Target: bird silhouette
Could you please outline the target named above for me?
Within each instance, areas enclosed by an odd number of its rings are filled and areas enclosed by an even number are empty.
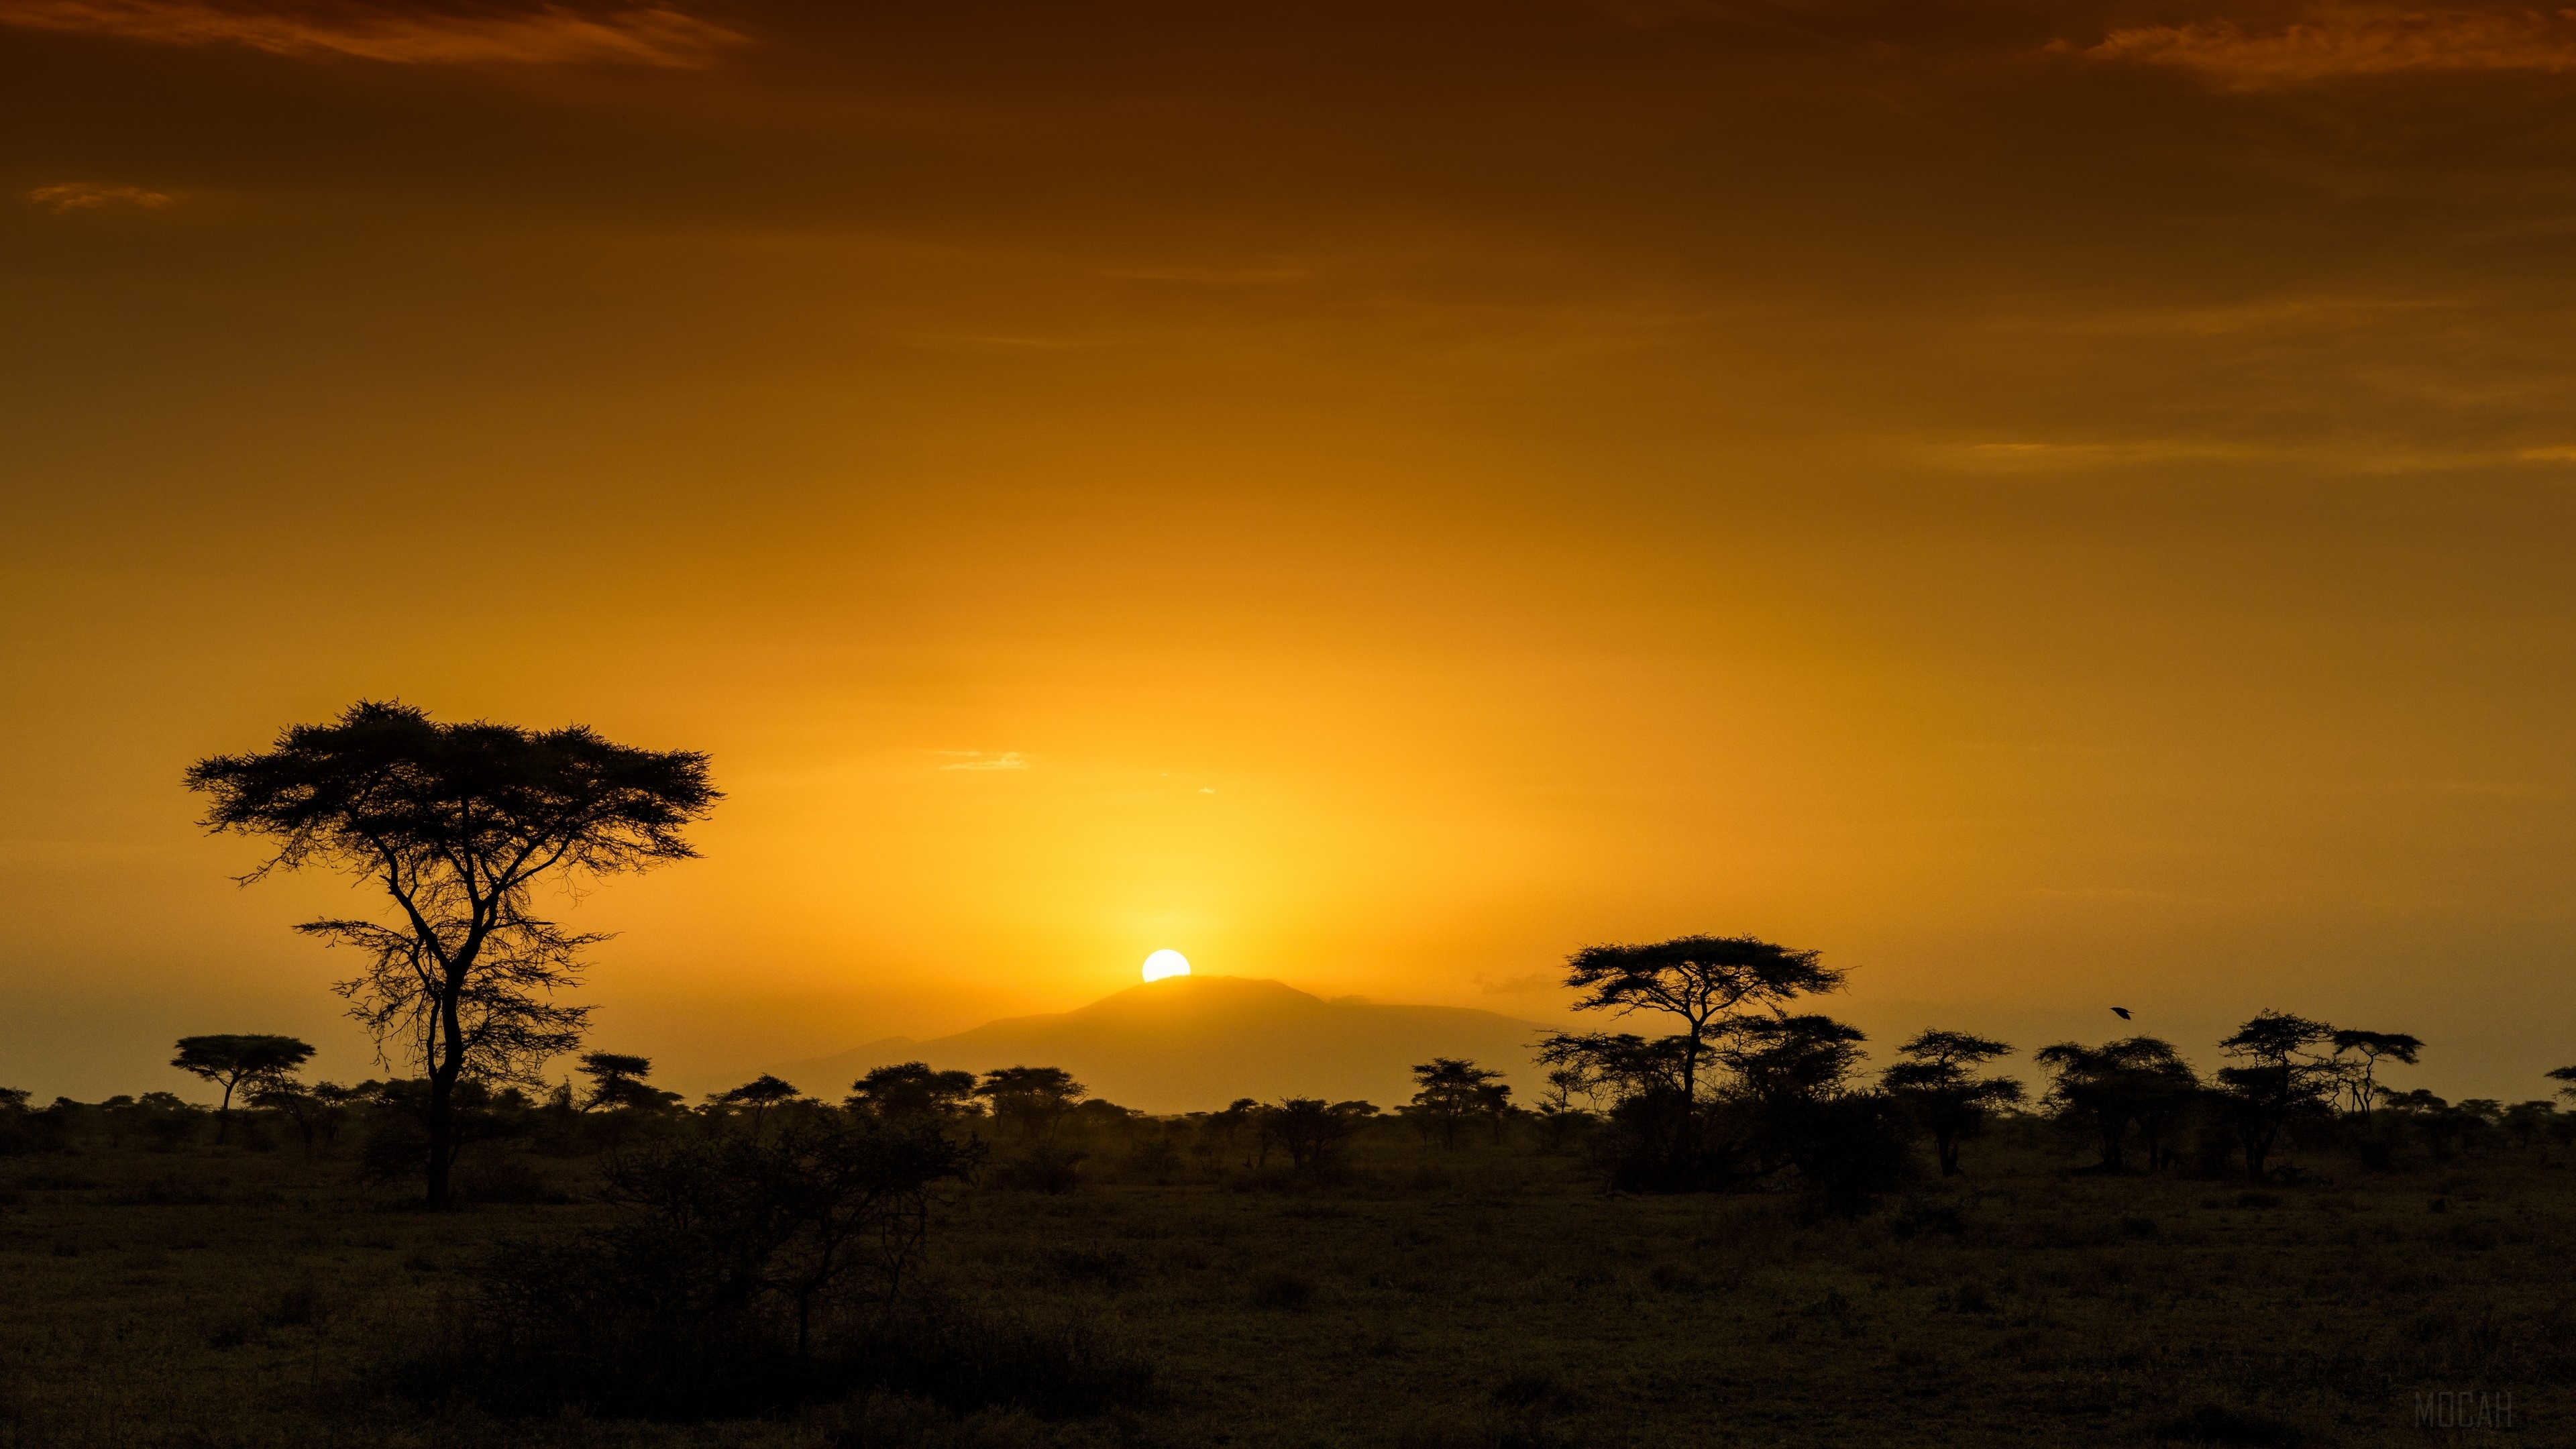
[[[2132,1016],[2131,1012],[2126,1008],[2116,1007],[2109,1008],[2119,1017],[2124,1020],[2129,1020]]]

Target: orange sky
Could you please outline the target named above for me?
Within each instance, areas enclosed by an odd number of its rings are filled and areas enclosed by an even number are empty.
[[[183,1084],[161,1064],[182,1031],[293,1030],[325,1044],[325,1072],[372,1070],[324,987],[339,965],[285,929],[341,893],[325,880],[232,888],[245,848],[198,837],[179,770],[368,696],[713,753],[727,800],[695,863],[592,896],[600,1044],[720,1072],[1093,999],[1168,944],[1208,970],[1553,1019],[1546,972],[1576,944],[1700,931],[1764,933],[1858,968],[1842,1011],[1881,1038],[1931,1024],[2100,1040],[2120,1003],[2202,1061],[2226,1026],[2267,1005],[2431,1040],[2421,1085],[2520,1099],[2576,1054],[2570,966],[2576,726],[2576,20],[2512,7],[1876,0],[598,6],[0,0],[0,456],[9,674],[0,758],[0,1084],[86,1096]]]

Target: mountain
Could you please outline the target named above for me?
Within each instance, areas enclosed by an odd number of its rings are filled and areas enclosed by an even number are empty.
[[[771,1067],[772,1073],[828,1101],[839,1097],[858,1076],[877,1066],[919,1059],[938,1069],[986,1070],[1011,1065],[1062,1066],[1099,1097],[1152,1113],[1215,1109],[1238,1097],[1366,1099],[1388,1108],[1411,1097],[1410,1066],[1437,1056],[1465,1057],[1508,1073],[1523,1094],[1537,1081],[1529,1044],[1544,1028],[1520,1019],[1469,1008],[1372,1004],[1356,998],[1325,1000],[1274,980],[1192,975],[1139,985],[1069,1012],[1000,1019],[961,1033],[924,1041],[890,1037],[837,1054]]]

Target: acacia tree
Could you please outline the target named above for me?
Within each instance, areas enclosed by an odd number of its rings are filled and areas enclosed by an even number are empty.
[[[981,1110],[973,1100],[977,1084],[974,1074],[961,1070],[935,1071],[925,1063],[916,1061],[874,1068],[853,1083],[853,1095],[846,1099],[847,1106],[869,1110],[889,1119],[943,1118],[969,1116]]]
[[[1012,1123],[1024,1138],[1038,1138],[1051,1143],[1062,1121],[1089,1092],[1062,1068],[1016,1066],[988,1071],[974,1091],[989,1100],[996,1121]]]
[[[1759,1008],[1778,1009],[1799,995],[1832,991],[1842,984],[1844,972],[1820,964],[1819,952],[1784,947],[1750,936],[1693,935],[1646,945],[1595,945],[1569,956],[1565,985],[1583,993],[1571,1009],[1623,1016],[1643,1010],[1671,1017],[1679,1029],[1662,1040],[1674,1057],[1678,1089],[1686,1103],[1698,1099],[1698,1068],[1720,1037]],[[1555,1033],[1542,1041],[1542,1051],[1555,1046],[1567,1062],[1593,1055],[1582,1048],[1618,1040],[1593,1034]]]
[[[771,1074],[764,1073],[751,1081],[720,1093],[710,1094],[710,1106],[738,1110],[749,1107],[752,1118],[752,1130],[755,1136],[759,1134],[767,1109],[798,1100],[802,1095],[796,1087]]]
[[[275,853],[242,882],[318,864],[366,879],[386,893],[396,922],[318,919],[295,929],[365,957],[360,974],[334,987],[375,1038],[380,1059],[415,1062],[426,1075],[426,1195],[431,1205],[444,1205],[458,1141],[455,1093],[460,1080],[533,1082],[542,1061],[578,1045],[588,1011],[550,999],[581,979],[583,950],[605,937],[566,931],[534,913],[534,889],[549,880],[569,888],[696,855],[681,831],[707,816],[717,800],[702,752],[642,750],[615,744],[581,726],[539,732],[488,722],[438,724],[419,708],[363,700],[329,723],[291,727],[267,751],[203,759],[187,770],[187,786],[211,797],[205,828],[275,841]]]
[[[1980,1132],[1997,1108],[2023,1101],[2025,1085],[2011,1078],[1972,1076],[1973,1069],[2013,1051],[2007,1043],[1962,1032],[1928,1029],[1899,1048],[1899,1060],[1881,1071],[1881,1085],[1934,1138],[1940,1173],[1945,1177],[1960,1175],[1959,1150],[1962,1140]]]
[[[1502,1072],[1478,1067],[1471,1060],[1436,1057],[1430,1062],[1413,1066],[1412,1073],[1420,1089],[1410,1101],[1414,1111],[1438,1126],[1445,1148],[1455,1150],[1460,1126],[1471,1116],[1507,1111],[1510,1088],[1502,1083]]]
[[[2332,1032],[2331,1045],[2338,1067],[2340,1092],[2351,1104],[2352,1113],[2366,1118],[2377,1100],[2376,1065],[2383,1059],[2406,1065],[2417,1065],[2424,1042],[2408,1034],[2339,1029]],[[2348,1053],[2353,1057],[2349,1063],[2343,1060]]]
[[[658,1110],[680,1102],[680,1094],[653,1087],[647,1081],[652,1071],[651,1059],[640,1055],[593,1051],[581,1056],[576,1072],[591,1079],[593,1085],[578,1109],[584,1112],[606,1109]]]
[[[2125,1169],[2124,1143],[2130,1126],[2138,1126],[2148,1148],[2150,1169],[2161,1167],[2165,1161],[2164,1138],[2201,1091],[2198,1076],[2170,1043],[2150,1036],[2136,1036],[2093,1047],[2064,1042],[2040,1049],[2032,1058],[2053,1080],[2041,1103],[2066,1122],[2089,1127],[2098,1134],[2101,1147],[2100,1171],[2116,1173]]]
[[[2321,1022],[2266,1009],[2220,1043],[2220,1050],[2240,1063],[2219,1069],[2217,1076],[2235,1117],[2250,1179],[2260,1182],[2267,1174],[2267,1161],[2284,1125],[2295,1113],[2326,1107],[2338,1075],[2335,1063],[2314,1053],[2335,1038],[2334,1029]]]
[[[228,1133],[230,1104],[237,1088],[248,1083],[255,1095],[261,1088],[283,1083],[314,1054],[315,1048],[291,1036],[254,1034],[196,1035],[178,1040],[172,1066],[221,1086],[223,1093],[218,1113],[218,1144]]]

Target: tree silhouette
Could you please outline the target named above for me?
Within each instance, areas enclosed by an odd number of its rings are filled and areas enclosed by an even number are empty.
[[[1471,1060],[1437,1057],[1430,1062],[1414,1066],[1411,1071],[1420,1089],[1410,1101],[1415,1111],[1438,1127],[1445,1149],[1455,1150],[1460,1126],[1471,1116],[1499,1113],[1507,1108],[1509,1087],[1501,1083],[1502,1072],[1477,1067]]]
[[[2331,1045],[2339,1066],[2337,1088],[2350,1101],[2353,1114],[2367,1117],[2376,1100],[2375,1068],[2384,1059],[2407,1065],[2417,1065],[2424,1042],[2412,1035],[2339,1029],[2332,1032]],[[2339,1061],[2348,1053],[2354,1058],[2349,1062]]]
[[[2558,1095],[2568,1098],[2572,1101],[2576,1101],[2576,1066],[2568,1066],[2550,1070],[2545,1074],[2546,1078],[2564,1084],[2558,1090]]]
[[[1379,1110],[1363,1100],[1332,1103],[1313,1098],[1290,1098],[1266,1112],[1270,1132],[1290,1154],[1293,1171],[1307,1175],[1319,1174],[1328,1166],[1335,1150]]]
[[[868,1110],[893,1121],[964,1116],[980,1110],[975,1101],[976,1077],[965,1071],[934,1071],[925,1063],[917,1061],[874,1068],[855,1082],[847,1105]]]
[[[2150,1036],[2135,1036],[2093,1048],[2066,1042],[2040,1049],[2032,1059],[2053,1078],[2043,1103],[2065,1121],[2083,1124],[2098,1134],[2101,1147],[2100,1170],[2115,1173],[2125,1169],[2124,1142],[2129,1129],[2136,1125],[2148,1148],[2150,1169],[2162,1167],[2166,1159],[2164,1137],[2189,1109],[2200,1089],[2198,1077],[2170,1043]]]
[[[359,702],[330,724],[293,726],[267,752],[202,759],[187,771],[186,785],[211,797],[207,829],[271,838],[276,853],[243,880],[317,864],[360,876],[382,889],[396,909],[397,924],[323,918],[296,929],[363,954],[366,968],[337,987],[384,1054],[389,1043],[424,1068],[428,1080],[426,1197],[433,1206],[446,1204],[457,1141],[454,1096],[459,1080],[530,1081],[543,1060],[577,1046],[588,1011],[549,1000],[581,977],[581,952],[602,937],[565,931],[532,913],[533,889],[546,879],[573,885],[695,856],[682,829],[707,816],[717,799],[703,753],[625,748],[579,726],[539,732],[486,722],[443,725],[400,703]]]
[[[577,1072],[592,1079],[593,1085],[580,1110],[618,1109],[654,1111],[680,1102],[680,1094],[651,1087],[646,1080],[652,1072],[652,1061],[644,1056],[604,1052],[589,1052],[580,1057]]]
[[[995,1120],[1012,1125],[1022,1137],[1051,1142],[1063,1120],[1088,1091],[1061,1068],[1016,1066],[988,1071],[974,1091],[989,1100]]]
[[[218,1110],[218,1144],[224,1141],[228,1132],[230,1106],[236,1089],[247,1083],[255,1088],[287,1079],[312,1056],[316,1048],[290,1036],[252,1034],[191,1036],[176,1041],[177,1055],[170,1064],[222,1087],[222,1100]]]
[[[2220,1043],[2220,1050],[2241,1064],[2222,1068],[2216,1073],[2234,1116],[2250,1179],[2260,1182],[2267,1176],[2267,1161],[2286,1122],[2300,1111],[2326,1108],[2339,1076],[2334,1061],[2315,1055],[2315,1048],[2333,1042],[2335,1031],[2324,1023],[2267,1009]]]
[[[296,1126],[306,1158],[314,1157],[318,1146],[326,1146],[335,1141],[349,1102],[357,1096],[355,1089],[327,1081],[308,1086],[291,1079],[277,1079],[258,1083],[246,1098],[253,1106],[281,1114]]]
[[[1819,964],[1819,952],[1790,949],[1754,937],[1693,935],[1647,945],[1601,945],[1583,948],[1569,958],[1565,985],[1583,993],[1572,1009],[1622,1016],[1642,1010],[1673,1017],[1680,1029],[1663,1040],[1674,1053],[1679,1089],[1685,1101],[1696,1101],[1699,1065],[1728,1026],[1762,1007],[1776,1009],[1800,995],[1837,990],[1845,973]],[[1616,1039],[1554,1033],[1542,1044],[1578,1048]],[[1563,1052],[1569,1062],[1585,1053]]]
[[[752,1081],[711,1096],[712,1104],[739,1109],[747,1107],[751,1110],[753,1134],[758,1136],[766,1111],[771,1107],[796,1100],[802,1095],[794,1086],[770,1074],[764,1073]]]
[[[1941,1176],[1960,1176],[1959,1151],[1962,1140],[1980,1133],[1997,1108],[2020,1103],[2026,1095],[2022,1082],[2009,1078],[1973,1076],[1973,1069],[2013,1051],[2007,1043],[1962,1032],[1928,1029],[1899,1048],[1899,1060],[1881,1071],[1881,1085],[1934,1139]]]

